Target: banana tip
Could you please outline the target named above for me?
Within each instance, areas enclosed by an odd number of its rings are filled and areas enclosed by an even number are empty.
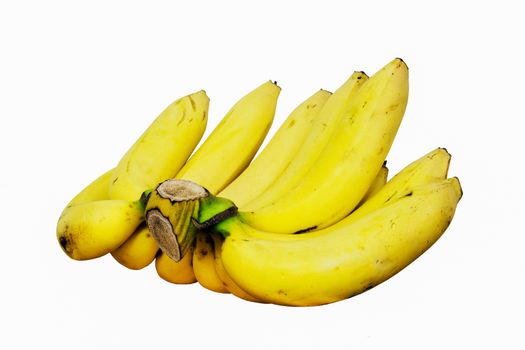
[[[405,61],[401,58],[400,57],[396,57],[393,61],[398,63],[398,66],[396,67],[404,66],[408,71],[408,66]]]

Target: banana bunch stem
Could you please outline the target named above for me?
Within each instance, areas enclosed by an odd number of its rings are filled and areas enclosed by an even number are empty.
[[[163,182],[147,195],[145,216],[149,230],[163,252],[170,258],[176,262],[180,261],[190,249],[194,242],[198,231],[214,225],[237,213],[237,208],[233,202],[225,198],[213,196],[207,189],[193,182],[187,180],[171,179]]]

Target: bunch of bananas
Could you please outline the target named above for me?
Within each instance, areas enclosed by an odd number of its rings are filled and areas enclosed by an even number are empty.
[[[131,269],[142,269],[154,261],[159,276],[170,283],[185,284],[197,282],[211,291],[233,294],[249,301],[300,306],[327,304],[351,297],[375,286],[403,269],[431,246],[450,224],[462,192],[458,178],[447,178],[450,156],[444,148],[435,149],[407,166],[387,182],[386,158],[404,114],[408,97],[408,68],[401,59],[394,59],[370,78],[364,72],[356,72],[333,93],[321,89],[300,104],[289,116],[260,154],[252,161],[272,124],[280,88],[273,82],[266,82],[239,100],[195,153],[191,155],[206,129],[209,99],[204,91],[185,96],[167,107],[129,150],[115,167],[99,177],[72,199],[60,216],[57,227],[58,242],[67,255],[76,260],[92,259],[109,253],[121,264]]]

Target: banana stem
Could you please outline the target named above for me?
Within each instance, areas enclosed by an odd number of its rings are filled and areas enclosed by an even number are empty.
[[[191,181],[175,179],[170,179],[162,183],[153,190],[144,192],[143,197],[146,201],[146,219],[148,227],[153,237],[163,252],[174,261],[180,261],[194,243],[197,230],[209,227],[216,224],[237,213],[237,208],[233,202],[227,199],[213,196],[207,189]]]

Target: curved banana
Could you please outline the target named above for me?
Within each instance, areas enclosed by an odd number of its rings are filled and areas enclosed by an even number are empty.
[[[261,152],[245,170],[223,190],[218,195],[228,198],[234,201],[239,208],[243,208],[248,203],[268,189],[274,181],[276,181],[303,146],[305,140],[308,135],[313,129],[315,119],[331,94],[329,91],[321,90],[311,96],[293,110],[285,121],[280,127],[266,146]]]
[[[132,234],[135,229],[143,219],[143,205],[137,202],[113,200],[109,200],[108,191],[113,169],[111,169],[94,180],[71,200],[61,214],[57,226],[57,238],[64,252],[73,259],[80,260],[92,259],[104,255],[113,249],[119,246]]]
[[[130,237],[119,247],[111,252],[111,255],[121,264],[129,269],[138,270],[148,266],[155,258],[155,256],[159,248],[146,225],[140,225]]]
[[[215,268],[215,254],[213,241],[209,234],[204,232],[197,232],[195,249],[193,255],[193,271],[198,282],[207,289],[221,293],[228,293],[228,289],[227,289],[218,275]]]
[[[165,254],[161,252],[155,261],[155,265],[157,273],[161,278],[171,283],[180,284],[191,284],[196,282],[196,278],[193,271],[192,265],[193,247],[190,247],[190,251],[178,262],[174,261]]]
[[[323,149],[334,133],[339,121],[343,116],[345,110],[353,97],[368,78],[364,72],[355,72],[349,79],[330,96],[320,111],[318,116],[314,119],[310,130],[301,147],[292,160],[273,183],[262,194],[246,204],[242,206],[243,210],[250,211],[258,209],[279,199],[287,192],[296,185],[314,164],[320,155]]]
[[[366,81],[351,100],[334,134],[310,170],[301,180],[299,184],[281,197],[278,201],[259,209],[241,213],[243,220],[250,225],[264,231],[283,233],[303,232],[329,226],[346,216],[354,209],[366,192],[381,167],[392,144],[405,110],[408,97],[408,68],[401,59],[395,59]]]
[[[413,189],[411,193],[391,202],[357,220],[351,220],[347,223],[300,235],[286,235],[258,231],[235,217],[230,218],[217,225],[214,229],[226,237],[222,247],[222,261],[226,270],[231,277],[243,290],[261,300],[278,304],[302,306],[327,304],[351,297],[375,286],[394,275],[413,261],[426,250],[441,236],[452,220],[456,206],[462,194],[457,177]]]
[[[96,258],[104,255],[120,246],[135,230],[144,219],[144,208],[141,202],[133,202],[126,200],[98,200],[100,201],[89,202],[67,207],[60,217],[57,226],[57,238],[62,248],[67,255],[76,260],[83,260]]]
[[[118,199],[137,200],[145,190],[152,188],[162,181],[174,177],[186,161],[203,135],[206,126],[209,102],[209,98],[203,90],[199,92],[186,96],[174,102],[163,111],[140,137],[119,162],[113,173],[109,193],[111,199]]]
[[[217,193],[233,180],[247,167],[262,143],[272,124],[276,108],[277,100],[280,89],[274,82],[268,81],[243,97],[234,105],[215,129],[197,151],[177,174],[176,178],[189,180],[198,183],[213,193]]]

